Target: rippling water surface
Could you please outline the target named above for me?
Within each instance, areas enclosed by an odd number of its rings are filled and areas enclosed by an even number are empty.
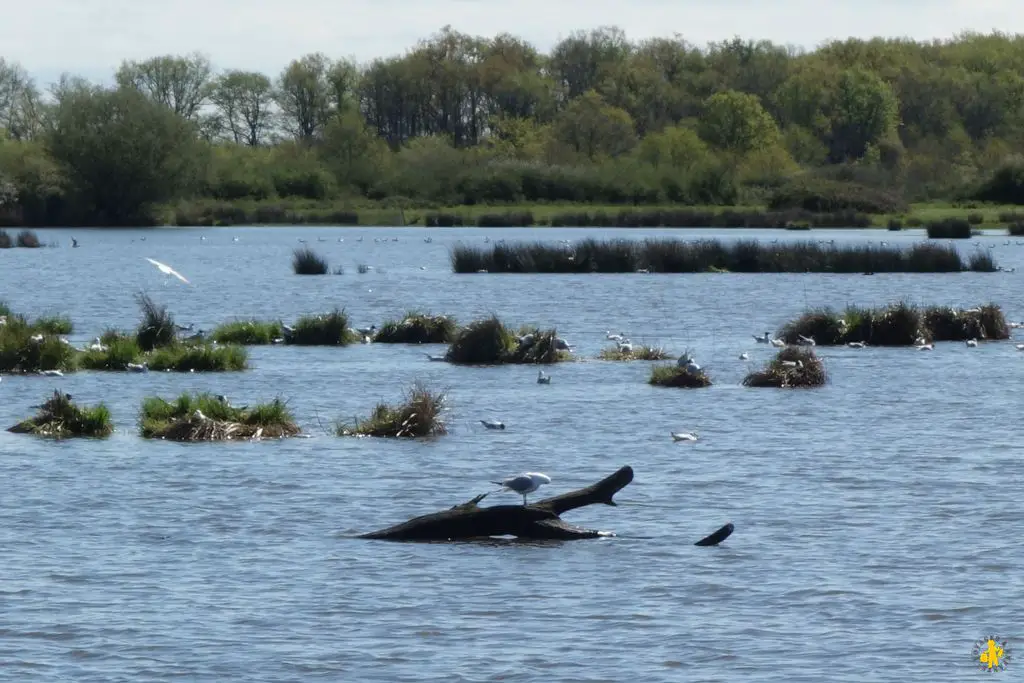
[[[331,229],[303,228],[44,232],[60,248],[0,250],[0,298],[27,314],[70,313],[76,343],[137,321],[134,293],[143,288],[185,322],[204,328],[238,317],[284,318],[344,306],[359,327],[421,308],[467,320],[494,312],[508,322],[554,325],[590,359],[604,346],[606,329],[679,351],[690,347],[717,382],[710,390],[655,389],[645,384],[649,363],[582,362],[555,366],[552,385],[537,385],[532,367],[462,368],[426,361],[444,347],[252,348],[250,372],[218,375],[79,373],[59,379],[5,376],[0,384],[0,427],[24,418],[57,385],[85,403],[107,402],[118,430],[110,440],[52,442],[0,432],[0,680],[23,681],[738,681],[941,681],[973,678],[972,644],[990,631],[1024,647],[1020,420],[1024,357],[1011,343],[940,344],[932,354],[905,349],[820,349],[831,378],[827,388],[809,391],[745,390],[740,379],[772,353],[750,336],[774,329],[809,305],[881,304],[901,297],[923,304],[973,305],[994,300],[1014,321],[1024,318],[1021,273],[930,275],[452,275],[447,260],[450,245],[500,239],[662,234],[669,231]],[[617,532],[617,538],[556,544],[396,544],[353,539],[353,535],[454,505],[493,488],[487,481],[527,469],[549,473],[551,495],[589,484],[628,463],[637,474],[612,507],[592,506],[566,515],[574,523]],[[222,392],[238,403],[287,397],[309,439],[237,444],[177,444],[142,441],[135,433],[136,412],[144,395],[172,396],[185,389]],[[379,399],[394,400],[416,378],[450,390],[452,434],[431,443],[335,438],[324,431],[338,417],[366,414]],[[300,237],[346,271],[344,275],[304,278],[290,272],[290,253]],[[959,248],[992,248],[1002,266],[1024,267],[1024,246],[987,236]],[[796,238],[913,242],[920,235],[817,230]],[[735,534],[717,549],[691,545],[728,520],[736,524]],[[161,275],[143,257],[164,261],[187,275],[192,287]],[[697,443],[673,444],[669,430],[697,430]],[[483,430],[479,418],[504,419],[505,432]],[[760,239],[794,239],[794,233],[757,231]]]

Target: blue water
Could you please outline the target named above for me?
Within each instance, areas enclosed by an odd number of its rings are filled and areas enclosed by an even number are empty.
[[[710,390],[688,391],[648,387],[649,364],[590,361],[554,366],[552,385],[537,385],[533,367],[463,368],[426,361],[444,348],[360,344],[346,348],[254,347],[249,372],[225,374],[75,374],[60,378],[4,376],[0,385],[0,427],[15,423],[58,386],[83,403],[107,402],[118,430],[109,440],[53,442],[0,432],[0,680],[20,681],[953,681],[974,677],[971,646],[990,631],[1024,650],[1020,416],[1024,358],[1012,342],[938,345],[933,353],[904,349],[819,349],[831,378],[827,387],[812,391],[745,390],[741,378],[772,354],[752,339],[813,305],[880,304],[902,297],[921,304],[975,305],[993,300],[1014,320],[1024,319],[1021,273],[933,275],[452,275],[446,258],[451,244],[492,239],[645,236],[672,231],[300,228],[44,231],[59,248],[0,250],[0,298],[27,314],[69,313],[77,343],[138,320],[133,294],[144,289],[183,322],[206,328],[236,317],[284,318],[344,306],[360,327],[420,308],[469,320],[494,312],[510,323],[555,326],[588,359],[598,355],[608,329],[679,352],[690,348],[716,381]],[[454,505],[493,488],[487,481],[525,470],[544,471],[554,480],[539,493],[553,495],[591,483],[628,463],[636,480],[617,495],[618,507],[594,506],[567,513],[567,521],[619,534],[615,538],[554,544],[397,544],[354,539],[353,535]],[[241,404],[285,396],[309,438],[260,443],[182,444],[143,441],[135,431],[142,397],[214,390]],[[426,442],[339,438],[327,433],[335,419],[367,414],[378,400],[397,400],[415,379],[449,390],[451,434]],[[921,235],[872,232],[684,231],[685,237],[914,242]],[[290,253],[301,237],[346,273],[302,278],[290,272]],[[957,246],[992,249],[1001,266],[1024,268],[1024,247],[987,236]],[[717,549],[691,545],[729,520],[735,534]],[[192,280],[191,287],[160,274],[144,257],[168,263]],[[671,430],[696,430],[697,443],[672,443]],[[502,419],[507,431],[487,431],[480,418]],[[515,503],[510,493],[486,501]]]

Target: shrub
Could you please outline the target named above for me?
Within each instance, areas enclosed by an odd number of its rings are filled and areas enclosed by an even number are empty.
[[[910,346],[915,344],[919,337],[927,336],[920,311],[909,303],[899,302],[883,308],[862,308],[854,306],[848,307],[841,316],[829,308],[810,310],[797,319],[786,324],[777,336],[788,344],[798,344],[800,336],[812,338],[819,345],[825,346],[861,342],[874,346]]]
[[[998,167],[986,181],[982,183],[974,195],[975,200],[986,201],[1004,204],[1024,204],[1024,163],[1019,159],[1010,160]]]
[[[345,346],[358,340],[356,333],[349,328],[349,320],[347,314],[342,309],[334,309],[330,314],[308,315],[300,317],[293,328],[284,328],[285,344],[302,345]]]
[[[294,249],[292,265],[294,273],[298,275],[323,275],[328,273],[329,269],[327,260],[319,255],[308,247]]]
[[[660,365],[652,367],[650,377],[648,381],[651,385],[680,388],[702,388],[711,386],[712,382],[706,371],[702,369],[697,372],[690,372],[686,368],[673,365]]]
[[[211,339],[218,344],[263,345],[274,343],[277,339],[283,339],[283,327],[280,321],[269,322],[254,320],[240,320],[222,324],[215,328],[211,335]]]
[[[971,224],[966,220],[958,218],[947,218],[938,220],[930,221],[926,225],[927,236],[931,239],[969,239],[972,235]]]
[[[418,383],[410,391],[404,403],[394,406],[379,402],[370,417],[364,420],[357,420],[351,424],[339,423],[336,429],[338,436],[406,437],[413,438],[444,435],[448,432],[442,416],[446,394],[439,392],[433,392]]]
[[[967,215],[967,222],[971,225],[979,225],[984,223],[984,215],[976,212],[972,212]]]
[[[425,227],[461,227],[464,223],[463,218],[460,214],[442,213],[427,213],[424,218]]]
[[[481,214],[477,217],[476,224],[479,227],[528,227],[536,224],[532,212],[507,212],[502,214],[490,213]]]
[[[427,344],[448,344],[454,340],[458,332],[458,326],[456,320],[448,316],[434,316],[416,311],[409,311],[401,322],[391,320],[384,323],[374,336],[373,341],[377,343]]]
[[[772,210],[798,208],[815,212],[832,212],[848,210],[874,214],[899,213],[906,209],[906,203],[900,197],[885,191],[859,184],[818,178],[799,178],[782,186],[769,198],[768,205]]]
[[[73,331],[73,325],[71,319],[65,316],[52,316],[48,317],[42,317],[35,320],[32,326],[34,330],[45,334],[58,335],[70,335]]]
[[[613,361],[657,361],[666,360],[670,357],[668,353],[664,348],[658,347],[654,347],[641,344],[631,344],[631,350],[624,350],[618,345],[605,348],[600,352],[599,357],[602,360]]]
[[[780,350],[764,369],[750,373],[743,379],[743,384],[748,387],[803,388],[819,387],[825,384],[827,380],[824,365],[811,348],[803,347],[787,347]]]
[[[284,401],[276,399],[271,403],[239,408],[231,406],[226,400],[206,394],[191,395],[183,392],[173,403],[158,397],[151,397],[144,400],[140,418],[140,432],[143,437],[189,442],[273,438],[279,438],[297,435],[300,431]]]
[[[67,394],[55,390],[52,397],[42,404],[37,415],[12,426],[8,431],[14,433],[26,433],[57,438],[80,437],[107,437],[114,431],[109,410],[103,403],[93,407],[79,407],[73,403]]]
[[[146,363],[150,370],[180,372],[209,372],[242,371],[247,368],[247,353],[245,347],[234,345],[226,345],[216,346],[209,344],[192,345],[179,343],[171,346],[160,347],[146,356]]]
[[[999,306],[992,304],[966,310],[947,307],[930,307],[925,309],[923,313],[924,324],[928,331],[930,339],[934,341],[965,341],[970,339],[985,340],[1004,340],[1010,338],[1010,329]]]
[[[157,305],[148,295],[141,293],[136,296],[136,300],[142,310],[142,319],[136,333],[136,340],[139,347],[142,351],[150,351],[156,348],[174,344],[177,340],[176,336],[174,319],[164,306]]]
[[[1010,223],[1007,227],[1007,231],[1010,236],[1018,236],[1016,237],[1024,236],[1024,221],[1016,221],[1018,222]]]
[[[903,222],[897,218],[893,218],[888,221],[888,231],[899,231],[903,229]]]

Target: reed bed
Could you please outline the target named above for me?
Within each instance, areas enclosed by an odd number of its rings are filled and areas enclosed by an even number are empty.
[[[988,272],[997,269],[992,259],[965,262],[954,246],[922,242],[907,248],[873,245],[825,245],[808,241],[773,244],[749,240],[726,242],[715,240],[687,241],[669,238],[640,240],[617,239],[604,241],[586,239],[569,246],[546,242],[520,243],[496,243],[486,247],[458,245],[450,253],[451,266],[455,273],[621,273],[633,272],[678,273],[719,272],[755,273],[808,272],[846,273],[885,272],[930,273],[958,272],[971,269]]]
[[[39,411],[36,415],[9,428],[9,432],[35,435],[61,439],[73,437],[107,437],[114,431],[109,409],[102,403],[91,407],[83,407],[75,405],[68,394],[55,390],[52,396],[40,406]]]
[[[830,308],[808,310],[799,318],[786,324],[777,336],[788,344],[800,344],[800,337],[811,338],[819,345],[826,346],[862,343],[872,346],[912,346],[922,341],[965,341],[971,339],[1009,339],[1010,329],[1000,308],[995,303],[966,310],[935,306],[920,308],[907,302],[900,302],[879,308],[848,307],[842,314]]]
[[[661,361],[671,358],[666,349],[659,347],[654,347],[641,344],[632,344],[630,349],[624,350],[621,346],[617,345],[602,349],[598,357],[599,359],[609,361]]]
[[[928,238],[933,239],[968,239],[972,237],[972,225],[970,221],[962,218],[955,218],[951,217],[928,222],[925,226]]]
[[[405,438],[416,438],[438,436],[448,433],[442,414],[445,407],[445,393],[432,391],[420,384],[416,384],[410,389],[404,402],[398,405],[390,405],[382,402],[378,403],[371,415],[363,420],[354,420],[351,424],[339,422],[335,430],[339,436],[359,436]]]
[[[436,316],[417,311],[409,311],[401,321],[390,320],[384,323],[374,336],[372,340],[376,343],[412,344],[448,344],[454,341],[459,331],[458,325],[455,319],[449,316],[440,315]]]
[[[282,323],[277,321],[239,320],[222,324],[216,327],[211,334],[211,339],[218,344],[235,344],[247,346],[256,345],[266,345],[275,343],[279,340],[283,341],[284,335]]]
[[[9,313],[2,317],[3,322],[0,326],[0,373],[25,374],[50,370],[71,371],[75,369],[75,349],[57,335],[39,331],[36,327],[22,316]]]
[[[308,315],[300,317],[292,328],[283,328],[285,344],[313,346],[343,346],[359,341],[359,335],[349,327],[349,319],[344,309],[336,309],[326,314]]]
[[[522,328],[518,334],[506,327],[496,316],[487,319],[475,321],[461,331],[450,345],[445,357],[448,362],[466,365],[527,364],[549,364],[569,360],[571,355],[559,342],[556,330],[541,331],[535,328]]]
[[[145,362],[149,369],[155,371],[184,372],[219,372],[242,371],[248,368],[248,356],[245,348],[238,345],[186,344],[181,343],[170,346],[161,347],[146,355]]]
[[[323,275],[329,273],[329,265],[327,260],[308,247],[294,249],[292,264],[294,273],[298,275]]]
[[[78,366],[83,369],[97,371],[127,371],[130,364],[138,365],[142,363],[144,355],[134,336],[125,335],[114,331],[107,331],[100,339],[100,348],[89,348],[79,353],[77,359]]]
[[[711,378],[704,369],[692,373],[684,367],[673,365],[660,365],[652,367],[648,383],[657,386],[680,388],[704,388],[712,385]]]
[[[220,397],[205,394],[194,394],[183,393],[172,402],[156,396],[144,399],[140,416],[140,433],[145,438],[187,442],[210,441],[253,440],[289,437],[301,433],[285,402],[279,399],[252,407],[234,407]]]
[[[743,386],[761,388],[810,388],[823,386],[827,380],[824,364],[816,355],[813,349],[808,347],[787,347],[780,350],[764,369],[749,373],[743,380]]]
[[[0,230],[0,249],[9,249],[14,247],[14,242],[11,238],[9,234],[4,230]]]

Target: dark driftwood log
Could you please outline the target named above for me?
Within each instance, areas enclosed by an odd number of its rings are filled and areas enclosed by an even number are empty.
[[[469,501],[445,511],[424,515],[394,526],[361,535],[365,539],[405,541],[449,541],[508,535],[529,539],[578,540],[598,537],[602,532],[569,525],[559,518],[562,513],[584,506],[598,503],[614,506],[613,496],[633,480],[633,469],[626,465],[610,476],[588,487],[536,502],[527,506],[507,505],[479,507],[478,503],[489,494],[482,494]],[[731,535],[733,525],[729,524],[701,541],[697,545],[715,545]]]

